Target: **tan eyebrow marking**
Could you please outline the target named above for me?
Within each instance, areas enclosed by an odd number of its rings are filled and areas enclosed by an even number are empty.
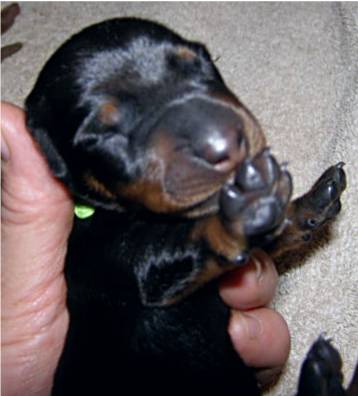
[[[118,105],[112,101],[108,101],[106,102],[100,106],[99,113],[99,118],[102,123],[108,126],[111,126],[116,124],[120,121],[121,115]]]
[[[188,61],[193,61],[197,56],[195,52],[188,48],[183,46],[179,46],[177,49],[176,54],[182,59]]]

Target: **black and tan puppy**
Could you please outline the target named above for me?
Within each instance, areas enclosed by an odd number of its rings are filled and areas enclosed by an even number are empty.
[[[227,87],[203,45],[185,40],[161,25],[138,19],[114,19],[87,28],[67,41],[48,61],[26,103],[28,126],[41,147],[55,175],[69,187],[76,201],[94,206],[96,210],[91,218],[76,221],[69,245],[66,272],[69,292],[68,301],[71,318],[67,342],[57,373],[53,393],[57,395],[184,394],[218,391],[253,396],[259,393],[253,373],[242,362],[233,349],[227,331],[229,311],[218,296],[216,281],[221,274],[245,263],[253,248],[264,247],[274,256],[298,247],[308,241],[311,235],[340,211],[340,195],[346,186],[342,162],[328,169],[306,195],[290,203],[292,187],[291,177],[285,167],[279,165],[267,147],[264,135],[254,117]],[[323,369],[316,375],[310,368],[316,365],[315,354],[311,356],[302,382],[306,387],[301,396],[322,388],[322,396],[336,395],[326,383],[325,368],[335,356],[328,343],[321,341],[328,352],[319,364]],[[339,377],[340,367],[336,363],[332,376],[342,391]]]

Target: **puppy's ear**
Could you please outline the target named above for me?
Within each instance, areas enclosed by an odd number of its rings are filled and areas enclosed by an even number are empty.
[[[74,139],[74,145],[77,146],[85,144],[91,145],[100,141],[102,145],[103,143],[102,135],[103,137],[107,133],[115,133],[120,134],[122,116],[115,99],[111,98],[99,104],[93,105],[91,111],[88,112],[76,132]]]
[[[96,168],[96,173],[99,177],[104,175],[106,179],[116,180],[118,183],[127,181],[132,176],[131,172],[134,172],[133,161],[131,154],[130,140],[128,136],[125,132],[128,128],[124,111],[119,109],[118,105],[114,99],[109,99],[97,106],[93,106],[93,108],[86,116],[77,130],[75,134],[72,142],[74,150],[78,153],[81,158],[82,164],[86,163],[88,169]]]
[[[25,104],[26,118],[26,124],[29,131],[39,145],[42,152],[45,156],[51,170],[55,176],[67,184],[70,184],[70,176],[66,163],[57,147],[56,143],[49,132],[54,129],[51,109],[49,107],[46,100],[42,97],[38,98],[36,94],[31,94],[27,99]]]
[[[43,154],[44,154],[51,170],[55,176],[66,183],[70,183],[70,179],[68,169],[62,157],[59,153],[54,144],[52,140],[44,129],[38,128],[32,128],[29,123],[28,125],[33,136],[39,145]]]
[[[193,273],[192,265],[188,266],[182,263],[181,268],[174,263],[170,263],[167,268],[159,262],[159,265],[150,265],[146,268],[143,266],[137,275],[138,284],[142,303],[146,306],[163,306],[170,305],[179,301],[186,295],[185,291],[190,287],[195,277]]]
[[[165,254],[153,257],[150,254],[140,260],[140,264],[135,271],[136,273],[140,296],[143,305],[148,306],[165,306],[177,303],[195,290],[207,281],[214,273],[211,268],[210,263],[203,267],[199,264],[203,262],[199,252],[193,251],[173,254]]]

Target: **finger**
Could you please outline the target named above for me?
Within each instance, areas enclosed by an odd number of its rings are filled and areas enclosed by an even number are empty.
[[[68,204],[70,200],[69,194],[62,184],[53,177],[42,154],[40,153],[36,144],[28,133],[25,127],[25,116],[23,111],[19,108],[7,103],[2,103],[1,110],[2,169],[3,173],[3,183],[2,187],[3,199],[6,203],[12,206],[8,208],[14,216],[19,211],[23,218],[14,219],[24,222],[31,213],[35,215],[29,219],[32,220],[37,219],[39,214],[46,216],[48,214],[53,218],[53,213],[58,211],[57,205]],[[44,203],[48,204],[44,211]]]
[[[288,358],[290,347],[290,338],[288,326],[282,316],[274,310],[267,308],[260,308],[243,312],[233,310],[231,316],[229,324],[229,333],[235,349],[239,354],[247,365],[251,367],[262,368],[278,368],[282,367]]]
[[[229,273],[222,279],[220,286],[220,294],[225,303],[231,307],[237,309],[244,310],[267,305],[273,298],[278,281],[278,276],[277,271],[273,262],[267,254],[260,250],[255,250],[252,257],[247,265]]]

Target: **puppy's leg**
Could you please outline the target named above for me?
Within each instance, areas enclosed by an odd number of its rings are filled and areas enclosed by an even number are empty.
[[[334,219],[340,211],[341,207],[340,197],[346,186],[346,176],[342,166],[345,165],[341,162],[327,169],[315,183],[311,189],[305,194],[292,202],[289,208],[288,215],[288,224],[280,237],[275,242],[272,246],[271,256],[277,257],[288,251],[300,248],[309,242],[326,223]]]

